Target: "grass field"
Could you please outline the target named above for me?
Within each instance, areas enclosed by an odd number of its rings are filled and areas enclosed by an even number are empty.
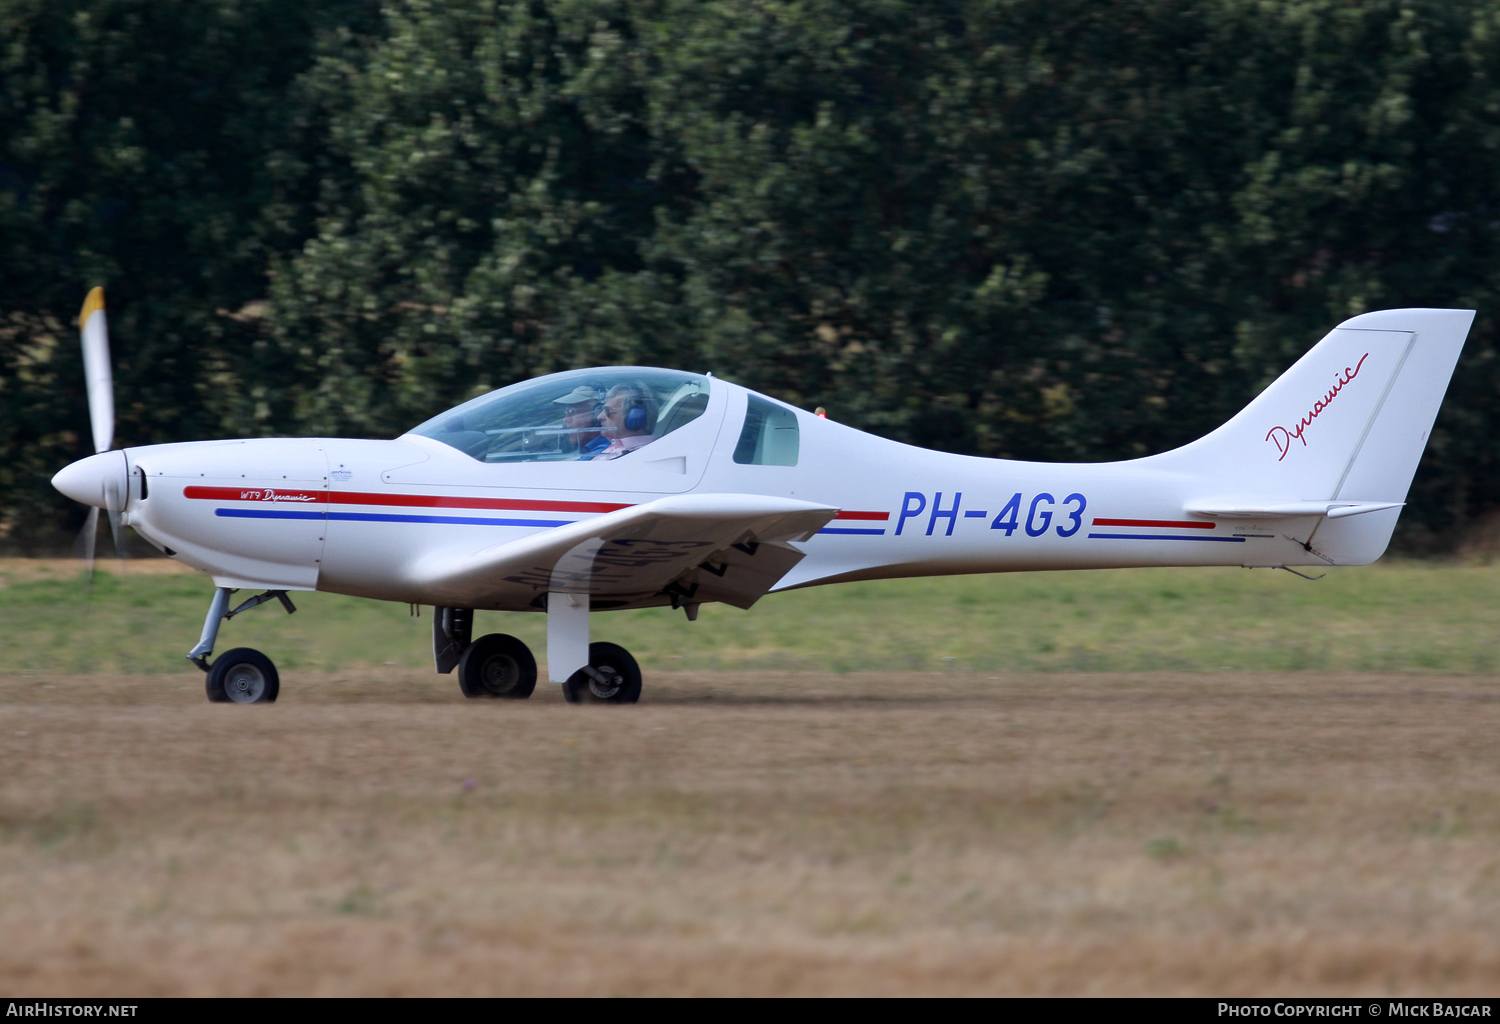
[[[1480,674],[1500,672],[1500,565],[1408,562],[1332,571],[1315,583],[1273,570],[1174,569],[1036,573],[848,584],[769,596],[749,612],[708,605],[696,624],[664,608],[596,616],[593,636],[626,645],[647,668],[687,671],[764,669],[831,672],[942,670],[983,674],[1012,671],[1357,671]],[[101,571],[87,587],[74,562],[0,560],[0,613],[7,627],[0,637],[0,674],[54,670],[148,674],[190,671],[182,656],[196,641],[213,585],[201,573],[167,574],[176,562],[134,562],[125,577]],[[430,608],[414,619],[406,606],[319,594],[294,595],[300,610],[290,619],[273,603],[225,624],[218,645],[262,648],[286,671],[368,665],[416,668],[430,663]],[[476,632],[509,631],[543,653],[546,622],[538,613],[479,613]]]
[[[261,608],[227,625],[220,645],[259,645],[283,666],[283,700],[267,708],[208,705],[199,672],[178,665],[200,625],[208,581],[141,564],[125,579],[97,576],[87,602],[70,564],[0,563],[5,646],[0,652],[0,990],[26,995],[281,994],[1495,994],[1500,963],[1500,686],[1493,664],[1498,571],[1482,565],[1392,564],[1304,582],[1284,573],[1180,571],[1063,574],[860,585],[776,596],[748,613],[707,609],[697,624],[656,612],[601,617],[598,633],[638,652],[647,677],[636,708],[571,707],[545,682],[528,703],[468,701],[427,666],[427,616],[311,594],[295,617]],[[494,616],[488,621],[541,647],[541,617]]]

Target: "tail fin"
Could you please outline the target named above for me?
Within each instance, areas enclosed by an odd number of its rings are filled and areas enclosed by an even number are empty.
[[[1201,480],[1205,493],[1191,507],[1249,519],[1299,514],[1330,515],[1318,529],[1319,550],[1326,559],[1341,564],[1365,564],[1384,552],[1475,314],[1471,310],[1402,309],[1366,313],[1340,324],[1229,422],[1196,442],[1157,457],[1162,468],[1186,472]]]

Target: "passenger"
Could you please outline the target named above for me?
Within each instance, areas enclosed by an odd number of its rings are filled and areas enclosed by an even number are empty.
[[[565,406],[563,422],[566,437],[580,452],[579,461],[591,460],[608,447],[609,441],[600,434],[597,416],[601,405],[602,389],[584,384],[552,403]]]
[[[608,448],[594,457],[594,461],[613,460],[657,440],[652,433],[656,425],[657,411],[655,399],[649,388],[639,383],[618,384],[609,390],[599,415],[604,437],[609,439]]]

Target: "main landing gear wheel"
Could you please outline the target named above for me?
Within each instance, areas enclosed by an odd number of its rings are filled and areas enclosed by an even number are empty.
[[[589,644],[589,666],[594,672],[582,669],[572,675],[563,685],[564,698],[571,703],[635,704],[639,699],[642,687],[642,678],[637,661],[622,647],[608,642],[597,642]]]
[[[275,702],[279,693],[279,674],[270,659],[256,649],[238,648],[227,651],[214,660],[207,675],[206,688],[208,699],[213,702],[229,702],[246,704]]]
[[[537,666],[532,653],[521,640],[507,634],[490,634],[477,639],[466,648],[458,664],[458,676],[461,689],[466,697],[525,699],[533,693],[537,678]]]

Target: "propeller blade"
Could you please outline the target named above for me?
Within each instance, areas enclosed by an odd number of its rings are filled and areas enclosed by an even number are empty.
[[[111,477],[104,483],[103,490],[104,506],[107,512],[116,555],[122,563],[122,572],[126,558],[124,533],[123,510],[125,503],[125,495],[121,493],[119,484]]]
[[[115,419],[111,368],[103,289],[95,286],[88,294],[80,314],[79,325],[81,330],[85,378],[93,438],[96,453],[108,450],[112,447]]]
[[[124,568],[123,564],[126,560],[125,540],[121,521],[122,513],[116,512],[109,512],[109,519],[116,555],[122,564],[121,569],[122,573]]]
[[[99,513],[99,509],[96,506],[90,508],[82,534],[84,558],[88,575],[91,581],[94,567],[95,551]]]

